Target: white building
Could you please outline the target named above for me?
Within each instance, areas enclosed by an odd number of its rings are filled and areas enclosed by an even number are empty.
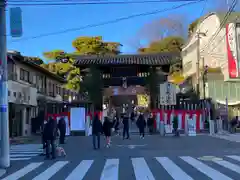
[[[66,93],[66,91],[63,87],[65,80],[59,76],[56,75],[50,72],[38,65],[28,60],[17,52],[8,52],[8,88],[9,110],[9,126],[10,136],[24,136],[31,135],[33,124],[39,124],[39,122],[33,122],[33,120],[37,121],[35,118],[38,114],[40,108],[40,101],[49,102],[47,101],[63,103],[63,97]],[[55,109],[53,113],[58,113],[55,111],[60,111]]]
[[[200,93],[203,98],[203,76],[204,68],[208,66],[208,70],[205,90],[206,94],[206,97],[210,97],[217,102],[221,104],[225,104],[227,98],[230,105],[236,106],[240,104],[240,77],[234,77],[231,75],[234,71],[231,67],[231,60],[230,56],[235,57],[235,63],[240,65],[240,56],[236,57],[236,53],[240,55],[240,51],[237,51],[237,47],[239,46],[238,36],[236,32],[237,31],[236,27],[230,29],[229,27],[234,25],[240,18],[240,13],[233,12],[228,18],[226,22],[222,23],[224,20],[225,14],[211,13],[206,16],[201,18],[195,30],[192,34],[188,41],[185,45],[182,51],[182,57],[183,73],[184,77],[190,79],[194,87],[197,83],[197,79],[196,72],[197,74],[198,50],[200,54],[199,68],[200,66]],[[240,72],[239,68],[235,67],[237,71]],[[232,50],[233,43],[235,48],[236,49]],[[199,47],[198,44],[198,37],[199,39]]]

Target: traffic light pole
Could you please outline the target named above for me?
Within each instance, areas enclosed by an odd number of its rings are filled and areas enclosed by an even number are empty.
[[[9,132],[8,111],[8,87],[7,82],[8,84],[7,78],[8,80],[7,71],[7,57],[6,36],[6,14],[5,9],[6,7],[5,0],[0,0],[0,168],[6,168],[10,166],[9,144]]]

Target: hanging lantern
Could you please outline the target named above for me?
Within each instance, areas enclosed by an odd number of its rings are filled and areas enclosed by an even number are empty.
[[[123,77],[122,80],[122,87],[126,89],[127,87],[127,81],[126,77]]]

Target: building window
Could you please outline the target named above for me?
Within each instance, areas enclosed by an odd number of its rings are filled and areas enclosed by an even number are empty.
[[[11,96],[11,91],[8,91],[8,96]]]
[[[16,97],[16,92],[13,93],[14,97]]]
[[[30,82],[30,73],[27,71],[21,68],[20,71],[20,80],[28,82]]]

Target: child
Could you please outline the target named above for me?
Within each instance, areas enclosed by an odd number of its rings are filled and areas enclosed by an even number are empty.
[[[112,124],[109,119],[108,117],[104,117],[103,130],[104,134],[106,138],[106,143],[108,145],[106,145],[108,149],[110,146],[111,136],[111,132]]]

